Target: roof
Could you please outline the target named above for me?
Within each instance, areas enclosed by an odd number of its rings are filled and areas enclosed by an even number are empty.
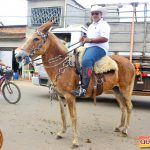
[[[72,0],[75,4],[79,6],[80,8],[85,9],[85,7],[84,7],[79,3],[75,0]],[[26,0],[29,1],[35,1],[33,2],[40,1],[44,1],[42,0]],[[49,0],[49,1],[50,1],[51,0]]]
[[[3,38],[3,40],[16,39],[14,40],[18,39],[22,39],[26,37],[26,25],[19,25],[15,26],[0,26],[0,39],[2,40]]]

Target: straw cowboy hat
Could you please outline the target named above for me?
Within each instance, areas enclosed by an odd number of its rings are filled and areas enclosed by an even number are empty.
[[[96,5],[95,5],[91,7],[91,12],[101,12],[103,17],[104,16],[107,14],[107,9],[104,7]]]

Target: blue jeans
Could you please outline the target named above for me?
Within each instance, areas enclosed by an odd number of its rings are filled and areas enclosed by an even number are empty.
[[[85,51],[82,61],[82,68],[92,68],[94,66],[95,62],[102,58],[102,57],[106,55],[106,54],[105,50],[99,47],[95,46],[87,48],[86,47]]]

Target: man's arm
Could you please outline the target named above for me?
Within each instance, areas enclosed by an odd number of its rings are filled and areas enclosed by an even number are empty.
[[[108,39],[104,37],[90,38],[84,37],[81,41],[84,43],[104,43],[108,41]]]

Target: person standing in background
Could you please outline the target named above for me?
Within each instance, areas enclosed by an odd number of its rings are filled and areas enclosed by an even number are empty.
[[[3,70],[2,66],[3,68],[3,65],[6,69],[8,66],[4,63],[3,62],[0,58],[0,76],[2,74]]]
[[[19,63],[18,69],[19,77],[22,78],[22,70],[23,62],[22,61],[20,62]]]

